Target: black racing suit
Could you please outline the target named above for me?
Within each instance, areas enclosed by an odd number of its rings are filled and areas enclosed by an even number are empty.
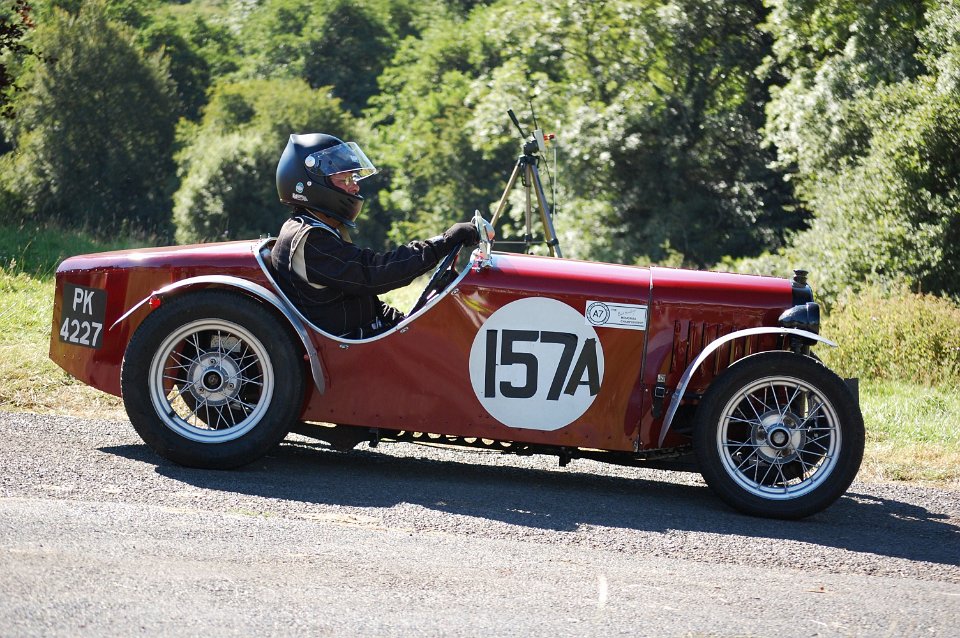
[[[423,241],[414,241],[386,253],[360,248],[342,238],[337,231],[304,211],[299,212],[283,224],[271,254],[272,263],[281,289],[306,317],[325,332],[345,338],[366,338],[392,328],[404,318],[404,314],[381,301],[377,295],[406,285],[433,268],[453,247],[454,240],[440,236]]]

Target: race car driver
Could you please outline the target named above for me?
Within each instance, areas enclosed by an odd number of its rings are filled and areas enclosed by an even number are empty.
[[[291,135],[278,163],[276,181],[280,202],[293,207],[292,217],[283,224],[271,255],[280,288],[312,323],[332,335],[350,339],[367,339],[388,330],[404,319],[404,314],[381,301],[377,295],[406,285],[430,270],[459,243],[471,247],[480,241],[476,228],[469,222],[456,223],[441,235],[421,241],[414,241],[385,253],[357,247],[350,241],[348,229],[354,229],[363,204],[359,181],[378,172],[356,143],[342,141],[333,135],[313,134]]]

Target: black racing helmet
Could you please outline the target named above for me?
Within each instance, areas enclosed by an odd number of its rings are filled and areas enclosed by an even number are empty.
[[[354,220],[360,215],[364,199],[357,194],[352,194],[336,187],[330,177],[340,174],[348,174],[349,180],[355,182],[375,174],[377,170],[356,143],[343,141],[331,135],[318,133],[312,134],[291,135],[278,163],[276,180],[279,198],[282,203],[324,213],[351,228],[357,227]]]

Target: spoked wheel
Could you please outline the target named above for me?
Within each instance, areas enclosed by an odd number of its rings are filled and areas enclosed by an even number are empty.
[[[854,479],[862,460],[864,437],[862,417],[855,398],[842,380],[814,359],[786,352],[769,352],[752,356],[738,362],[713,383],[699,407],[694,441],[695,449],[705,481],[730,505],[749,514],[781,518],[799,518],[820,511],[840,497]]]
[[[168,336],[157,350],[151,362],[148,380],[151,400],[156,411],[167,426],[186,438],[201,442],[228,441],[242,436],[258,423],[272,396],[276,380],[271,360],[262,343],[241,325],[223,320],[199,320],[185,325]]]
[[[255,460],[283,438],[299,415],[304,393],[302,362],[286,327],[260,304],[240,294],[223,291],[206,291],[167,301],[144,321],[131,341],[124,358],[121,383],[124,401],[132,423],[143,439],[160,454],[184,465],[214,468],[235,467]]]

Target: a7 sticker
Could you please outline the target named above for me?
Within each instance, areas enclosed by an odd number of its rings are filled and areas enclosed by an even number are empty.
[[[557,300],[545,298],[527,298],[510,303],[493,313],[477,333],[470,354],[470,373],[473,389],[484,408],[497,420],[510,427],[550,431],[561,428],[576,420],[591,406],[602,385],[604,363],[602,347],[595,331],[578,311]]]

